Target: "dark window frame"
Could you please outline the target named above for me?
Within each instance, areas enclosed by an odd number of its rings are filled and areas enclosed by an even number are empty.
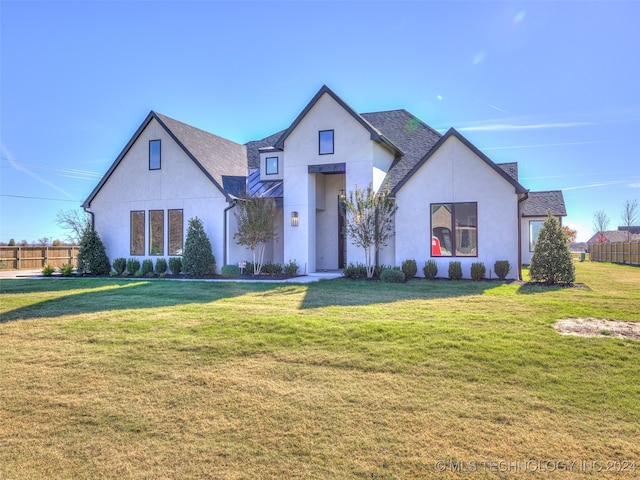
[[[479,242],[478,202],[440,202],[430,204],[430,226],[429,251],[431,257],[440,258],[477,258],[479,255]],[[465,254],[459,254],[457,250],[458,242],[457,236],[458,234],[456,224],[456,207],[462,205],[475,205],[475,251],[473,255]],[[451,247],[451,255],[433,255],[432,239],[434,235],[433,216],[433,206],[443,206],[445,205],[451,205],[451,223],[448,229],[449,242]],[[434,227],[444,229],[446,227]]]
[[[145,232],[146,212],[143,210],[131,210],[130,213],[130,256],[145,256]],[[134,214],[142,214],[142,239],[141,246],[142,244],[142,249],[141,253],[137,253],[137,251],[134,251]]]
[[[266,157],[265,160],[265,174],[268,175],[278,175],[279,171],[279,157],[275,156],[276,157],[272,156],[270,157]],[[275,158],[275,172],[271,171],[270,173],[269,169],[269,160],[274,160]]]
[[[182,256],[184,249],[184,214],[183,209],[168,209],[167,221],[168,219],[167,251],[169,256]],[[172,233],[174,233],[172,230],[172,225],[171,216],[172,212],[180,212],[180,248],[172,249]],[[173,253],[179,249],[180,253]]]
[[[164,256],[164,210],[153,209],[155,210],[149,210],[149,256]],[[154,225],[152,223],[154,220],[154,214],[161,213],[160,224],[161,229],[161,238],[159,242],[155,241],[154,243],[154,237],[153,233],[154,229]],[[158,247],[159,245],[159,250],[155,251],[154,247]]]
[[[149,170],[161,170],[161,139],[154,139],[149,141]],[[152,144],[154,145],[157,143],[158,147],[157,148],[157,160],[155,158],[155,153]],[[156,162],[158,163],[156,167]]]
[[[335,150],[335,134],[333,129],[329,130],[320,130],[318,134],[318,149],[319,155],[329,155],[334,154]],[[331,151],[323,151],[323,143],[322,138],[324,133],[328,133],[331,132]]]

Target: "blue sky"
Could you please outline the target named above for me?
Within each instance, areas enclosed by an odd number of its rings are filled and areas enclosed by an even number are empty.
[[[143,1],[40,2],[0,0],[0,241],[65,237],[54,221],[58,211],[78,208],[151,109],[242,144],[286,128],[324,83],[359,112],[404,108],[442,132],[454,127],[497,163],[518,161],[521,184],[532,190],[563,190],[568,211],[565,223],[578,231],[578,240],[587,240],[593,233],[593,212],[604,209],[611,220],[610,229],[620,224],[623,202],[640,197],[640,161],[637,145],[640,128],[640,3],[633,1],[491,2],[375,1],[199,2]]]

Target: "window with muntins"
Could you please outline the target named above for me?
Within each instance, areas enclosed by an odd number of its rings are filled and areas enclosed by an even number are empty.
[[[478,257],[477,224],[477,202],[466,202],[464,203],[440,203],[431,205],[431,255],[437,257],[445,256],[458,257]]]
[[[539,220],[535,221],[529,221],[529,251],[533,253],[539,234],[539,232],[544,222]]]
[[[179,209],[173,209],[168,211],[168,226],[169,248],[168,255],[183,255],[183,210]]]
[[[334,130],[325,130],[319,132],[319,155],[331,154],[335,153],[334,152]]]
[[[161,168],[161,140],[149,140],[149,170],[156,170]]]
[[[266,158],[266,162],[265,169],[266,175],[273,175],[278,174],[278,157],[268,157]]]
[[[130,211],[130,254],[133,256],[141,256],[145,254],[145,211]]]
[[[149,255],[164,255],[164,210],[149,210]]]

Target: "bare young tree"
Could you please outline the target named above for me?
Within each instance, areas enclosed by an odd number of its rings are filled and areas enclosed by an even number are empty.
[[[78,245],[83,234],[90,222],[90,217],[88,213],[83,210],[77,209],[73,210],[63,210],[58,212],[56,216],[56,223],[67,232],[66,241]]]
[[[604,236],[603,232],[607,229],[609,223],[609,219],[604,210],[599,210],[594,213],[593,225],[596,233],[598,234],[597,243],[604,243]]]
[[[637,206],[638,208],[637,198],[632,201],[628,200],[624,203],[622,213],[622,218],[623,224],[626,228],[627,234],[627,241],[630,241],[631,237],[631,228],[637,220]]]

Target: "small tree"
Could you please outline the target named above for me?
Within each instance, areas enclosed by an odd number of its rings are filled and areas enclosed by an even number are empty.
[[[111,268],[109,260],[106,254],[105,247],[98,234],[92,226],[87,226],[80,240],[77,260],[78,264],[77,269],[78,273],[89,273],[97,275],[104,275],[109,274]]]
[[[595,211],[594,215],[593,224],[595,231],[597,235],[597,243],[604,243],[605,239],[603,232],[607,229],[609,223],[609,219],[604,210]]]
[[[563,231],[566,237],[568,242],[571,243],[575,241],[577,235],[577,231],[567,226],[562,226]]]
[[[371,184],[365,189],[361,189],[356,186],[354,191],[350,191],[348,200],[344,201],[346,220],[346,231],[355,246],[364,249],[367,278],[373,278],[377,254],[380,248],[386,246],[393,233],[393,220],[397,207],[388,189],[381,193],[375,193]]]
[[[567,239],[557,219],[548,211],[547,218],[540,230],[530,265],[530,276],[533,281],[542,282],[549,284],[572,284],[575,280],[575,272],[571,254]]]
[[[623,224],[626,228],[627,236],[627,241],[630,241],[631,237],[631,228],[636,221],[637,217],[637,210],[638,204],[636,198],[632,201],[628,200],[624,203],[622,213],[622,218]]]
[[[238,244],[243,245],[251,249],[253,258],[253,272],[255,276],[260,273],[264,262],[264,255],[266,244],[276,238],[274,227],[276,212],[276,206],[273,198],[253,197],[247,197],[237,203],[235,215],[237,220],[237,233],[233,234]]]
[[[216,261],[212,251],[211,243],[204,229],[202,221],[197,217],[189,219],[187,235],[184,248],[182,264],[182,270],[186,273],[192,275],[205,275],[211,272],[215,272],[216,265]]]
[[[84,232],[90,223],[90,217],[88,213],[82,210],[75,209],[77,210],[63,210],[58,212],[56,216],[56,223],[62,228],[67,231],[67,235],[65,239],[72,244],[78,244]]]

